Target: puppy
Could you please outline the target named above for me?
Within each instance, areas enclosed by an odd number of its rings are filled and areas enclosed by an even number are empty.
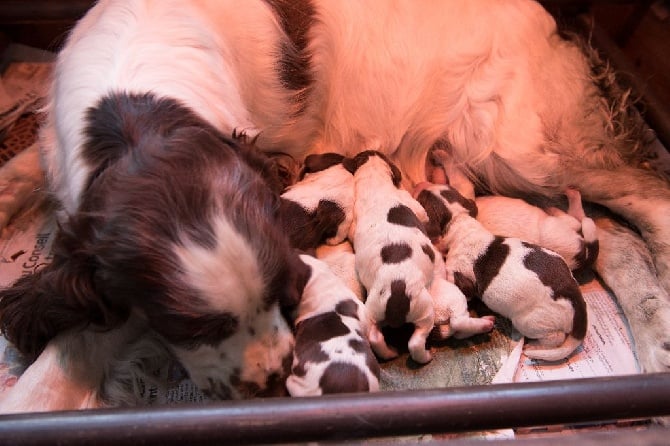
[[[379,390],[380,367],[370,347],[369,339],[383,342],[383,337],[369,316],[365,307],[340,279],[334,275],[325,263],[309,255],[300,255],[301,260],[309,267],[308,279],[305,285],[298,311],[299,316],[296,320],[295,349],[291,374],[286,381],[286,386],[291,396],[312,396],[333,393],[356,392],[374,392]]]
[[[320,155],[309,155],[305,159],[299,182],[289,187],[281,196],[281,218],[284,230],[289,237],[292,247],[301,250],[314,249],[323,243],[335,245],[344,241],[347,236],[352,219],[352,212],[354,193],[352,175],[341,165],[343,155],[331,153]]]
[[[474,217],[475,205],[449,186],[424,183],[416,189],[417,200],[425,207],[430,219],[429,232],[439,250],[446,253],[446,269],[448,279],[454,281],[469,297],[478,296],[492,310],[510,319],[520,333],[532,340],[525,350],[526,355],[531,358],[553,361],[568,357],[583,341],[587,327],[587,316],[586,305],[578,285],[562,258],[553,252],[515,238],[506,238],[494,235],[483,227]]]
[[[366,306],[374,321],[382,326],[399,327],[406,323],[414,324],[414,331],[408,343],[411,358],[421,364],[429,362],[432,358],[430,351],[426,349],[426,339],[433,327],[434,317],[432,298],[428,290],[432,282],[435,257],[435,252],[424,231],[422,220],[427,220],[426,213],[407,191],[400,189],[401,173],[382,153],[370,150],[362,152],[353,158],[344,160],[343,164],[354,176],[355,191],[354,218],[351,237],[356,257],[356,269],[361,282],[367,291]]]
[[[597,256],[599,246],[596,226],[593,220],[585,215],[582,207],[580,193],[574,189],[568,189],[564,192],[568,200],[568,209],[567,213],[557,208],[542,209],[531,205],[520,199],[497,196],[484,196],[476,198],[477,219],[487,230],[497,235],[522,239],[557,253],[564,259],[571,270],[576,271],[593,265]]]
[[[348,240],[337,245],[322,245],[317,248],[315,254],[317,258],[327,264],[332,272],[358,297],[360,301],[365,302],[366,292],[359,279],[356,270],[356,257],[351,244]]]

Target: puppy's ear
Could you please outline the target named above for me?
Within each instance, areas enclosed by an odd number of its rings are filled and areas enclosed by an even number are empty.
[[[353,175],[358,169],[361,166],[366,162],[373,152],[368,150],[366,151],[360,152],[352,158],[346,157],[342,160],[343,167]]]
[[[302,169],[298,178],[301,179],[307,174],[321,171],[338,164],[342,163],[344,156],[340,154],[329,152],[331,153],[317,154],[312,154],[307,156],[304,161]]]
[[[287,291],[285,295],[281,297],[279,302],[282,313],[287,321],[293,325],[297,316],[296,311],[301,301],[304,290],[311,276],[312,272],[312,268],[301,260],[299,250],[293,250],[287,257],[288,274],[287,287]]]
[[[394,163],[389,160],[388,159],[388,163],[390,167],[392,175],[392,180],[393,184],[397,187],[400,187],[400,185],[402,181],[402,175],[400,170]]]
[[[0,291],[0,328],[5,337],[25,355],[31,358],[37,357],[49,341],[63,331],[80,328],[92,323],[105,328],[117,325],[127,317],[127,312],[111,311],[103,299],[97,294],[93,283],[94,269],[90,263],[61,257],[56,257],[54,262],[35,273],[18,279],[11,287]]]

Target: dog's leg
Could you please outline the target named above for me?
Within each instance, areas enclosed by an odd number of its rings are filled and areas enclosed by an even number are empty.
[[[567,214],[572,216],[576,218],[577,220],[582,221],[586,216],[583,208],[581,196],[580,192],[577,190],[572,188],[568,188],[565,192],[568,202],[568,207]]]
[[[433,299],[428,290],[423,289],[418,296],[415,296],[416,301],[412,302],[412,308],[408,317],[414,324],[414,331],[408,342],[408,348],[412,359],[418,363],[423,364],[430,362],[432,359],[432,354],[426,347],[426,341],[434,326],[434,322]]]
[[[84,409],[106,406],[101,394],[105,384],[105,379],[110,365],[119,352],[129,342],[134,341],[142,334],[141,323],[129,321],[121,327],[108,331],[91,330],[66,332],[51,340],[35,361],[24,373],[0,401],[0,413],[30,412]]]
[[[600,243],[600,253],[595,263],[596,271],[615,294],[629,323],[634,340],[639,363],[644,372],[670,371],[670,298],[658,281],[650,253],[642,240],[632,231],[606,218],[596,218]]]

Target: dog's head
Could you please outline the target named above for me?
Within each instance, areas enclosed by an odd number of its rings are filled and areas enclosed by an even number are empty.
[[[83,194],[79,210],[62,224],[55,248],[53,264],[2,293],[0,310],[3,332],[24,351],[35,356],[59,331],[92,324],[106,329],[125,319],[131,311],[140,313],[154,330],[166,339],[203,392],[219,397],[247,396],[266,391],[270,382],[283,378],[291,358],[293,335],[281,309],[297,304],[300,294],[295,288],[295,255],[278,226],[279,199],[266,176],[263,160],[251,149],[226,138],[174,101],[125,96],[105,98],[89,114],[89,146],[83,148],[83,158],[93,165],[89,186]]]
[[[426,183],[419,183],[415,189],[414,194],[416,199],[425,209],[429,219],[426,229],[429,237],[434,241],[445,234],[447,226],[455,215],[466,213],[475,219],[477,214],[477,210],[475,202],[462,196],[459,192],[447,185],[442,185]]]
[[[388,171],[391,180],[396,187],[400,187],[402,180],[402,175],[400,169],[385,155],[379,151],[371,150],[367,150],[359,153],[355,156],[351,158],[344,158],[342,162],[345,168],[354,175],[364,165],[369,163],[378,165],[383,163]]]

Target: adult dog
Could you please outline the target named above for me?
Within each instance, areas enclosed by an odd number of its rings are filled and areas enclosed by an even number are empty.
[[[569,185],[579,189],[584,199],[607,207],[633,224],[641,236],[599,218],[601,245],[597,271],[619,297],[635,338],[638,357],[645,371],[669,370],[670,360],[670,188],[667,180],[643,167],[647,156],[639,137],[640,123],[609,73],[587,48],[558,34],[555,21],[539,4],[529,0],[500,0],[406,1],[250,0],[241,5],[234,0],[99,1],[76,26],[59,55],[42,134],[42,152],[49,188],[62,205],[61,226],[73,230],[68,222],[82,213],[83,196],[116,165],[104,155],[104,146],[93,155],[89,148],[99,136],[85,129],[87,112],[98,109],[104,97],[152,93],[159,100],[174,100],[225,135],[242,128],[262,150],[288,153],[299,161],[308,153],[339,152],[348,156],[369,148],[381,150],[401,168],[407,184],[425,180],[427,152],[439,143],[482,189],[508,196],[557,198]],[[7,299],[4,290],[0,311],[3,331],[12,340],[36,352],[55,336],[75,336],[64,320],[55,330],[25,321],[51,317],[47,298],[37,306],[35,299]],[[161,314],[122,299],[111,302],[90,300],[90,305],[105,305],[116,317],[91,321],[103,326],[133,311],[158,327]],[[162,114],[121,115],[121,119],[160,123]],[[82,355],[62,347],[67,362],[80,366]],[[191,278],[208,265],[189,262]],[[204,355],[183,357],[193,370]],[[223,181],[236,182],[237,169],[223,173]],[[115,280],[135,280],[120,269]],[[157,299],[154,307],[161,310],[165,303]],[[246,221],[250,229],[259,222]],[[195,169],[184,176],[201,174]]]

